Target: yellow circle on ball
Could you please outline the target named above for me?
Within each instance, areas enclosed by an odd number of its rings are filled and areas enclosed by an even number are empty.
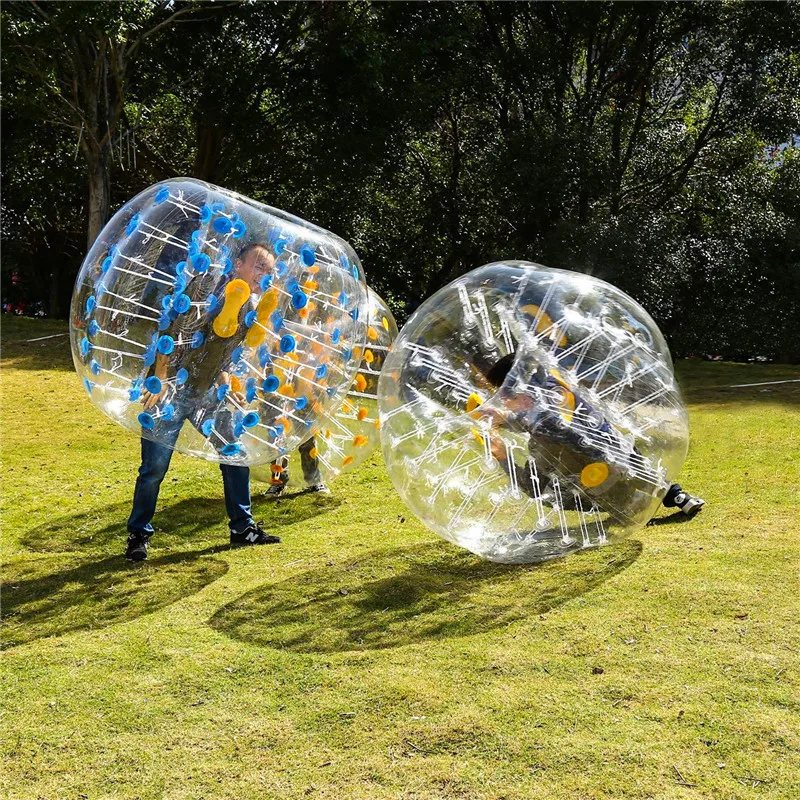
[[[597,487],[606,481],[609,475],[609,468],[607,464],[603,462],[595,462],[585,466],[581,472],[580,478],[583,485],[589,488]]]

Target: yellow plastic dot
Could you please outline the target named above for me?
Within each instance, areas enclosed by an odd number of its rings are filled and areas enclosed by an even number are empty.
[[[367,385],[367,381],[362,374],[358,373],[355,377],[354,384],[357,391],[362,392],[364,391]]]
[[[468,413],[474,411],[478,407],[484,402],[481,396],[476,393],[472,393],[467,399],[466,406],[466,410]]]
[[[382,319],[382,324],[385,330],[388,331],[389,329],[389,323],[388,319],[384,316]]]
[[[368,437],[362,435],[358,435],[353,438],[353,443],[354,447],[361,447],[365,445],[368,441]]]
[[[375,327],[369,326],[367,330],[367,334],[368,338],[374,341],[378,339],[378,333]]]
[[[364,359],[368,364],[372,364],[374,360],[374,355],[372,351],[368,349],[364,351]]]
[[[284,467],[279,464],[275,463],[270,465],[270,469],[273,474],[276,475],[280,474],[284,472]]]
[[[367,408],[363,407],[360,407],[357,412],[357,420],[362,421],[367,417],[368,413],[368,412]]]
[[[380,429],[380,421],[381,420],[377,419],[375,421],[375,427],[378,429]]]
[[[603,462],[594,462],[584,467],[580,476],[582,484],[588,488],[593,488],[598,486],[605,482],[609,475],[609,468],[607,464]]]
[[[348,456],[344,458],[343,462],[343,466],[347,466],[352,463],[353,463],[354,459],[354,457],[352,456]]]
[[[318,455],[318,451],[316,447],[312,447],[309,451],[308,454],[311,459],[316,459]]]
[[[230,387],[230,391],[237,393],[242,391],[243,387],[240,379],[236,376],[231,376]]]

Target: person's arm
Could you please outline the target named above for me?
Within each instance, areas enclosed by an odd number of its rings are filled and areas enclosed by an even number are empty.
[[[154,367],[153,375],[159,379],[162,383],[162,388],[160,393],[153,393],[144,388],[142,392],[141,398],[144,408],[148,409],[157,404],[163,396],[167,389],[166,381],[168,374],[168,369],[170,360],[168,356],[158,352],[156,356]]]

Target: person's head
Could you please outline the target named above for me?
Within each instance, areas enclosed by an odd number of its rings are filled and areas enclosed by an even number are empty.
[[[257,243],[251,243],[242,248],[234,262],[234,268],[237,278],[245,281],[250,287],[251,291],[257,293],[261,291],[261,281],[264,276],[272,273],[275,263],[275,258],[265,245]]]
[[[490,367],[485,373],[486,380],[494,387],[499,388],[504,382],[507,376],[514,364],[516,354],[512,351],[501,358]]]

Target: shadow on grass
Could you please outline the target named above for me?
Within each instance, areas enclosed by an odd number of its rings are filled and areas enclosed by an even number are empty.
[[[71,552],[104,553],[113,548],[122,550],[126,536],[126,523],[131,508],[130,503],[120,503],[58,518],[38,526],[19,536],[19,543],[31,551],[45,553]],[[228,533],[225,505],[222,498],[197,497],[184,499],[177,503],[159,509],[153,521],[156,532],[152,540],[155,547],[180,546],[186,543],[199,544],[227,541]],[[334,495],[300,494],[290,503],[272,500],[259,496],[253,497],[252,508],[254,517],[263,519],[265,529],[270,530],[302,522],[340,506],[341,499]]]
[[[135,564],[126,562],[121,554],[95,562],[69,563],[53,571],[52,559],[28,560],[7,565],[3,591],[4,621],[1,646],[5,649],[46,637],[57,636],[80,630],[97,629],[132,620],[160,609],[197,592],[226,573],[229,567],[224,561],[208,557],[222,548],[207,548],[199,551],[176,553]]]
[[[648,522],[646,527],[666,525],[667,524],[681,524],[693,521],[697,517],[688,515],[679,510],[672,513],[666,516],[657,517],[653,518]]]
[[[371,551],[355,562],[337,564],[300,574],[277,584],[265,584],[221,608],[210,620],[210,626],[233,638],[258,645],[307,653],[319,653],[388,648],[437,639],[480,633],[543,613],[591,590],[629,566],[642,553],[639,541],[627,541],[546,563],[524,567],[493,564],[444,543]]]

